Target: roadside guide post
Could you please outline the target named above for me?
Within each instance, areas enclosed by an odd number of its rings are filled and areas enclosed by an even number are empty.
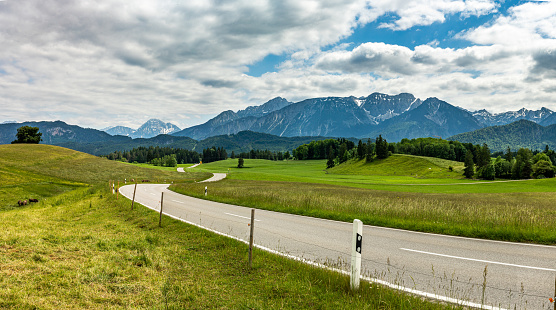
[[[251,216],[250,229],[249,248],[249,267],[251,270],[252,266],[252,259],[253,241],[254,227],[254,223],[255,209],[251,209]]]
[[[162,192],[161,195],[160,208],[159,223],[159,227],[161,227],[161,223],[163,208],[163,196],[164,192]]]
[[[361,263],[362,236],[362,222],[356,218],[353,222],[352,248],[351,263],[351,269],[350,286],[352,290],[358,290],[360,285]]]
[[[205,187],[205,191],[204,195],[207,196],[208,187],[206,185]]]
[[[133,198],[132,201],[131,210],[133,210],[135,197],[136,193],[137,186],[137,182],[136,181],[134,188]]]

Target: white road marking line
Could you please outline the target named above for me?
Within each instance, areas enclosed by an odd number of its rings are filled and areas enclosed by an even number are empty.
[[[250,217],[246,217],[242,216],[229,213],[224,213],[227,215],[233,216],[246,219],[250,220]],[[260,220],[256,219],[255,220],[255,221],[260,222]]]
[[[153,193],[149,193],[152,194],[150,195],[157,196],[157,195]]]
[[[184,202],[176,200],[171,200],[174,202],[180,203],[184,203]]]
[[[498,262],[478,259],[469,258],[449,255],[429,252],[422,251],[403,248],[400,248],[400,250],[408,251],[413,252],[443,257],[458,259],[472,261],[501,265],[521,268],[532,269],[546,271],[556,271],[556,269],[529,266]]]

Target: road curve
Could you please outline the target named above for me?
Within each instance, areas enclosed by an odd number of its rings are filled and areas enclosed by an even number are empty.
[[[211,178],[198,182],[199,183],[212,182],[216,182],[225,179],[227,175],[226,173],[213,173],[213,176]]]
[[[550,305],[548,299],[553,296],[556,271],[556,247],[465,238],[407,231],[365,225],[363,231],[362,268],[366,276],[385,284],[418,294],[473,306],[480,306],[482,302],[485,265],[487,267],[486,284],[484,289],[486,309],[547,309]],[[352,224],[262,210],[255,210],[255,243],[260,247],[289,256],[327,265],[345,270],[349,269],[351,245]],[[169,191],[166,184],[138,184],[135,201],[155,210],[160,210],[160,196],[164,192],[163,213],[201,227],[244,241],[248,240],[249,235],[250,208],[241,207],[194,198]],[[133,195],[133,185],[121,187],[120,192],[130,200]]]

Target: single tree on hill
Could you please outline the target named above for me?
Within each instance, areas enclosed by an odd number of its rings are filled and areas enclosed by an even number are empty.
[[[244,159],[241,157],[239,157],[238,162],[238,166],[236,167],[240,168],[243,168],[244,166]]]
[[[17,135],[16,133],[17,140],[12,141],[11,143],[13,144],[22,143],[33,144],[37,144],[42,140],[41,135],[42,137],[42,133],[39,132],[39,127],[23,126],[17,129]]]
[[[472,178],[474,174],[473,152],[469,150],[466,152],[464,164],[464,176],[467,178]]]
[[[333,168],[335,165],[334,159],[335,159],[333,150],[332,146],[330,146],[329,151],[328,159],[327,164],[327,168]]]
[[[361,140],[359,140],[357,148],[357,155],[358,159],[363,159],[365,156],[366,151],[366,147],[363,144]]]
[[[382,159],[388,158],[389,153],[388,146],[388,142],[383,138],[382,138],[380,134],[379,136],[376,140],[376,152],[377,158]]]

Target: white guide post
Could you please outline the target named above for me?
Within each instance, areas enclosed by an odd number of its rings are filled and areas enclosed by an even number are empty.
[[[205,194],[204,192],[205,196],[207,196],[208,187],[206,185],[205,187]]]
[[[358,290],[360,285],[361,263],[362,236],[362,231],[363,225],[361,221],[356,218],[353,222],[352,248],[351,263],[351,271],[350,286],[352,290]]]

